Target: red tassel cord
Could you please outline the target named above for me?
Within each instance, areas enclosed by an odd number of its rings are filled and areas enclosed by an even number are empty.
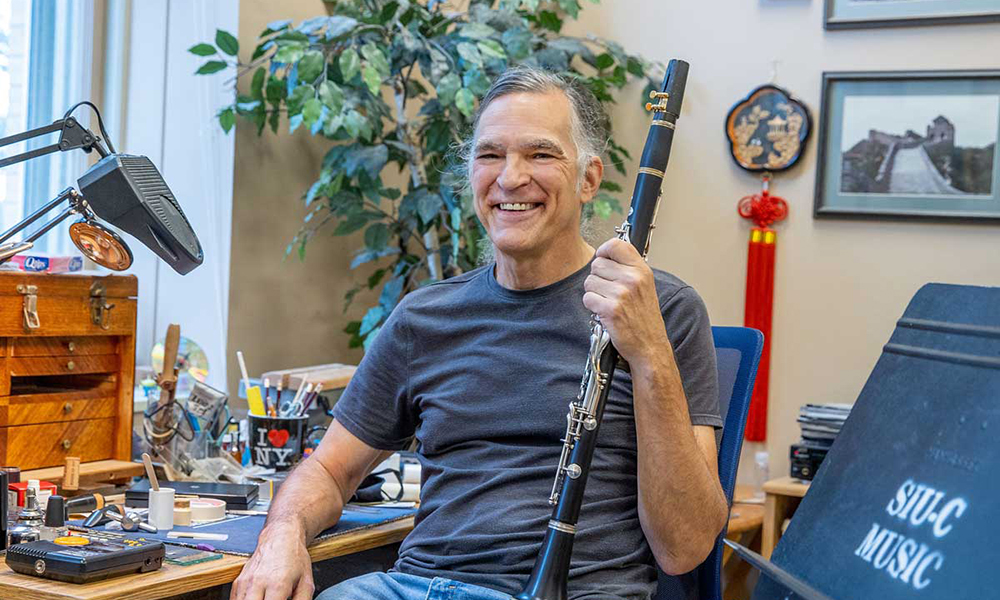
[[[764,344],[745,431],[745,439],[749,441],[765,441],[766,434],[773,294],[775,260],[776,232],[769,227],[771,223],[785,219],[789,210],[784,199],[769,194],[770,175],[764,174],[762,191],[758,194],[741,198],[737,210],[742,217],[752,220],[757,225],[751,229],[749,240],[744,325],[758,329],[764,333]]]

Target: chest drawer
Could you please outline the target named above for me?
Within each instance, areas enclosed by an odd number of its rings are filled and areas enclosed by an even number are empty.
[[[119,366],[119,359],[117,355],[98,355],[94,356],[47,356],[16,358],[7,359],[11,377],[54,375],[69,375],[95,373],[111,373],[117,371]]]
[[[0,425],[7,425],[11,426],[61,422],[83,419],[112,418],[116,416],[116,390],[113,383],[101,389],[61,394],[37,394],[8,397],[6,406],[0,406]]]
[[[0,429],[1,437],[6,437],[2,453],[4,457],[4,464],[17,465],[23,470],[63,464],[66,456],[75,456],[86,462],[111,458],[114,447],[115,418],[100,418],[48,424],[16,426]]]
[[[96,337],[79,337],[62,336],[58,337],[30,337],[12,338],[11,355],[17,357],[92,355],[113,354],[117,353],[117,338],[112,336]]]

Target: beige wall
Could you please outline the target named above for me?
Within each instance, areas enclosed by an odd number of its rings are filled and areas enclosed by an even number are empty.
[[[756,86],[770,80],[773,61],[778,61],[776,83],[798,95],[818,117],[821,71],[997,68],[1000,54],[1000,25],[973,25],[829,32],[822,30],[822,0],[782,0],[675,2],[607,0],[596,6],[584,1],[583,21],[571,27],[576,34],[591,33],[621,41],[628,50],[663,61],[675,56],[691,62],[691,72],[650,258],[652,265],[672,271],[699,289],[716,324],[742,324],[748,224],[734,210],[739,197],[759,190],[759,181],[731,164],[722,133],[723,118],[732,104]],[[811,217],[816,153],[814,136],[800,166],[778,177],[771,191],[787,199],[792,210],[788,221],[779,225],[768,443],[772,477],[788,473],[787,447],[799,437],[794,417],[804,402],[854,402],[907,300],[927,281],[1000,285],[997,226],[875,221],[818,221]],[[350,239],[322,237],[311,243],[306,263],[282,259],[284,245],[297,229],[304,210],[298,199],[316,175],[325,144],[304,134],[258,137],[244,125],[237,132],[229,354],[244,348],[251,371],[327,361],[357,361],[361,355],[346,349],[340,303],[350,277],[347,252],[358,245]],[[246,56],[256,35],[270,20],[286,17],[300,19],[323,13],[321,0],[274,3],[261,0],[242,0],[240,12],[240,42]],[[647,130],[646,116],[622,104],[613,115],[620,140],[638,156]],[[748,480],[753,464],[744,460],[741,479]],[[764,445],[747,444],[745,457]]]
[[[739,197],[758,191],[760,182],[731,163],[724,140],[723,120],[731,105],[771,77],[773,61],[778,61],[776,83],[798,96],[818,119],[822,71],[847,70],[908,70],[998,68],[1000,63],[1000,24],[825,32],[822,27],[823,0],[660,2],[632,0],[606,1],[595,7],[587,6],[579,30],[622,41],[627,49],[665,62],[674,56],[691,62],[685,103],[675,140],[649,262],[654,266],[673,271],[700,291],[716,324],[742,324],[748,224],[734,210]],[[1000,286],[1000,227],[992,225],[815,220],[812,214],[817,139],[814,135],[800,165],[776,178],[771,191],[789,201],[790,216],[778,229],[768,441],[772,476],[788,475],[788,446],[799,439],[795,420],[799,406],[807,402],[854,402],[909,298],[926,281]],[[635,112],[620,108],[614,122],[631,149],[640,150],[646,127]],[[753,453],[765,445],[745,444],[740,480],[750,481]]]

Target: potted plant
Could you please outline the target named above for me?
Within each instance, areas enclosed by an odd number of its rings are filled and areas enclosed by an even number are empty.
[[[646,74],[658,66],[628,53],[617,43],[591,36],[580,38],[560,34],[565,20],[576,18],[582,8],[577,0],[472,0],[464,10],[437,0],[329,0],[327,14],[295,24],[288,20],[271,23],[260,35],[248,64],[238,60],[239,42],[228,32],[218,30],[214,44],[199,43],[188,51],[208,59],[196,72],[207,75],[235,66],[238,79],[249,79],[248,93],[236,93],[233,104],[218,111],[219,125],[228,133],[239,115],[254,125],[261,136],[268,127],[276,133],[286,117],[290,133],[303,129],[331,140],[317,180],[302,195],[307,212],[302,227],[285,251],[304,259],[309,239],[329,227],[336,236],[363,231],[364,245],[356,251],[350,268],[373,263],[370,275],[346,294],[347,305],[361,288],[380,289],[379,302],[346,328],[352,347],[370,343],[403,294],[424,284],[475,268],[484,238],[452,151],[467,136],[477,102],[487,90],[492,79],[510,65],[525,63],[580,77],[603,103],[614,103],[614,93],[636,77],[647,81],[646,90],[659,83]],[[588,210],[603,219],[622,208],[614,194],[622,191],[619,185],[607,180]],[[612,140],[607,154],[611,164],[622,176],[628,152]],[[389,185],[394,176],[390,165],[396,165],[404,186]]]

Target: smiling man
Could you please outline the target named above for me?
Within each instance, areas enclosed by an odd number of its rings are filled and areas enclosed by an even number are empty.
[[[306,543],[336,520],[361,479],[386,452],[403,448],[415,437],[424,480],[415,528],[403,542],[394,570],[351,579],[320,594],[323,600],[509,599],[524,587],[552,512],[547,500],[561,449],[568,402],[577,395],[588,349],[590,314],[599,314],[631,372],[617,371],[611,386],[576,535],[568,588],[571,599],[645,599],[656,590],[656,563],[669,574],[686,574],[704,559],[727,518],[727,506],[717,478],[714,428],[720,427],[714,347],[707,312],[697,293],[674,276],[650,269],[631,245],[614,239],[594,250],[579,233],[582,208],[595,197],[603,174],[602,156],[608,137],[607,119],[593,95],[580,84],[537,69],[514,69],[500,76],[482,101],[468,148],[468,170],[476,211],[494,246],[494,263],[406,295],[385,324],[335,408],[335,419],[319,448],[291,474],[274,501],[256,551],[234,584],[232,598],[243,600],[311,599],[313,587]]]

